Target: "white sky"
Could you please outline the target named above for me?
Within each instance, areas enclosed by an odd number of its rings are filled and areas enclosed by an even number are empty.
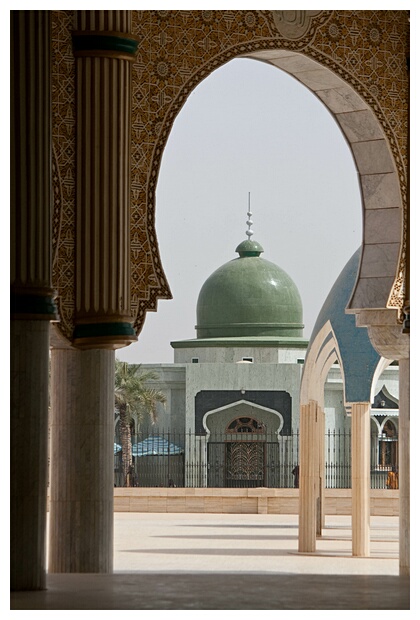
[[[295,79],[268,64],[255,60],[237,59],[216,70],[193,91],[176,119],[163,156],[156,197],[156,227],[162,262],[174,299],[159,301],[157,313],[149,313],[138,342],[117,352],[117,358],[133,363],[171,363],[174,353],[169,341],[195,338],[196,303],[201,286],[209,275],[222,264],[236,257],[235,248],[245,238],[249,191],[255,239],[264,247],[263,257],[279,265],[293,278],[301,293],[305,326],[304,335],[309,338],[321,306],[337,277],[362,240],[362,211],[356,171],[350,150],[331,114],[315,96]]]

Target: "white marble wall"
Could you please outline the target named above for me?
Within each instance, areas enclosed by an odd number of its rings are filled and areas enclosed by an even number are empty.
[[[254,363],[276,364],[277,363],[297,363],[297,359],[305,359],[306,345],[301,348],[291,346],[290,348],[285,347],[281,348],[277,346],[270,347],[258,346],[225,346],[193,347],[193,341],[191,347],[174,348],[174,357],[175,363],[190,364],[193,358],[198,358],[199,363],[235,363],[240,362],[245,358],[253,358]]]

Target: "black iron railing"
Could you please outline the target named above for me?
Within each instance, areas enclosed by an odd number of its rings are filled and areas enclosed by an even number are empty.
[[[176,433],[153,429],[131,437],[131,456],[124,452],[118,437],[115,438],[114,453],[114,476],[115,486],[166,487],[182,487],[247,488],[251,487],[292,488],[299,485],[299,432],[288,435],[264,433],[212,433],[208,436],[191,432]],[[325,436],[325,488],[351,488],[351,431],[328,431]],[[371,435],[371,489],[398,488],[397,463],[393,462],[397,455],[398,438],[385,458],[377,435]]]

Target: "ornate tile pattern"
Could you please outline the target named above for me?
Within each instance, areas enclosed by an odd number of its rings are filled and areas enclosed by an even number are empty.
[[[170,298],[170,290],[161,265],[154,224],[155,216],[155,193],[161,159],[174,119],[192,90],[215,69],[237,56],[246,56],[256,51],[280,48],[301,52],[335,72],[355,89],[371,107],[383,128],[396,163],[404,202],[407,195],[408,91],[408,11],[312,11],[313,15],[296,16],[292,39],[286,39],[281,34],[284,24],[294,12],[280,11],[148,10],[132,12],[132,33],[140,37],[140,52],[133,66],[132,153],[131,279],[132,311],[137,332],[141,330],[146,311],[156,309],[158,299]],[[70,33],[72,18],[72,11],[53,11],[53,128],[55,181],[61,180],[61,195],[55,185],[53,282],[59,293],[58,303],[62,319],[61,329],[68,338],[71,334],[74,299],[74,164],[75,160],[74,67]],[[403,248],[399,277],[394,285],[389,305],[402,307],[405,257]]]
[[[52,279],[54,288],[58,293],[57,304],[61,321],[58,326],[66,337],[71,338],[73,330],[73,320],[75,300],[75,175],[76,139],[75,100],[75,62],[72,49],[71,33],[73,16],[71,11],[53,12],[52,27],[52,116],[53,138],[53,194],[54,198],[52,238],[53,252],[53,264]]]

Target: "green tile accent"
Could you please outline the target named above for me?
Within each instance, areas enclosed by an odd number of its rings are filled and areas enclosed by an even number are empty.
[[[105,35],[91,34],[87,35],[73,34],[73,47],[75,52],[98,50],[108,50],[122,52],[133,55],[137,53],[138,42],[137,40],[128,38],[124,36],[112,35]]]
[[[110,323],[103,323],[81,324],[76,326],[74,330],[73,339],[90,338],[108,336],[134,336],[136,335],[131,323],[125,322],[112,322]]]
[[[58,313],[56,305],[52,297],[47,295],[21,294],[17,295],[12,293],[11,298],[11,314],[14,315],[18,314],[39,315],[48,315],[52,318],[56,318]]]

